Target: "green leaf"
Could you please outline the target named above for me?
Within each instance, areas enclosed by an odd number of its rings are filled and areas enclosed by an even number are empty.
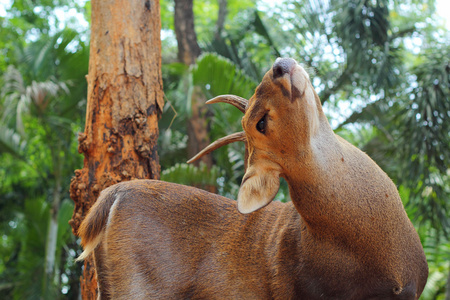
[[[9,153],[14,157],[21,160],[26,162],[26,159],[24,155],[24,149],[26,146],[26,141],[22,139],[20,135],[13,130],[14,129],[9,128],[2,124],[0,124],[0,154],[5,153]]]
[[[234,94],[248,99],[253,93],[258,83],[246,75],[230,60],[212,53],[204,53],[198,58],[197,62],[192,71],[193,80],[193,84],[202,87],[205,93],[206,94],[212,97],[223,94]]]

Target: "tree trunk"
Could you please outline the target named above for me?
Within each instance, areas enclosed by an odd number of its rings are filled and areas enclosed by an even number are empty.
[[[176,35],[178,46],[178,61],[188,66],[194,64],[201,51],[198,45],[194,25],[193,0],[175,0],[175,14],[174,21]],[[188,141],[187,151],[189,159],[209,144],[208,125],[206,116],[208,111],[205,105],[206,100],[207,100],[199,87],[194,87],[191,97],[191,108],[192,114],[188,121],[187,127]],[[197,165],[202,162],[210,168],[213,164],[211,156],[203,156],[200,160],[195,163]],[[215,186],[196,186],[215,193],[217,190]]]
[[[157,122],[163,106],[163,95],[161,73],[160,9],[159,1],[151,0],[132,1],[120,0],[92,0],[92,7],[90,55],[88,82],[88,99],[85,132],[79,134],[79,152],[84,154],[84,168],[76,171],[70,187],[70,194],[75,203],[74,215],[70,221],[74,235],[89,209],[96,200],[101,190],[116,183],[137,178],[148,178],[159,179],[160,168],[157,150],[158,127]],[[83,275],[81,279],[81,293],[83,299],[95,299],[97,294],[97,282],[92,258],[85,260]]]
[[[218,40],[222,39],[221,38],[222,31],[224,27],[226,16],[228,11],[227,10],[227,0],[219,0],[219,4],[218,17],[216,25],[215,39]]]
[[[44,299],[49,299],[53,297],[52,293],[53,293],[52,287],[55,277],[56,248],[57,244],[59,221],[58,223],[58,218],[61,200],[61,183],[63,164],[60,154],[61,150],[61,145],[60,141],[54,142],[51,136],[49,127],[46,131],[47,140],[51,143],[50,147],[53,164],[53,175],[55,179],[53,190],[53,194],[47,232],[45,252],[45,271],[43,283],[43,295]]]
[[[196,58],[200,55],[201,51],[199,45],[198,47],[197,38],[194,28],[193,0],[175,0],[175,5],[174,20],[175,30],[178,46],[178,60],[188,66],[195,63]]]
[[[61,197],[61,177],[55,179],[55,186],[53,192],[53,197],[52,206],[50,210],[50,215],[46,243],[45,272],[44,285],[44,289],[43,293],[44,297],[49,299],[51,294],[51,288],[55,273],[55,258],[58,233],[58,220],[59,208]]]
[[[447,275],[448,276],[447,278],[446,287],[445,287],[446,289],[445,300],[450,300],[450,269],[449,267],[449,271]]]
[[[193,89],[191,97],[191,108],[192,114],[188,121],[188,125],[187,129],[188,135],[188,154],[189,158],[194,156],[203,149],[210,144],[208,129],[209,126],[207,118],[208,110],[205,104],[207,100],[200,87],[196,86]],[[210,168],[213,163],[210,155],[202,157],[199,161],[205,163]]]

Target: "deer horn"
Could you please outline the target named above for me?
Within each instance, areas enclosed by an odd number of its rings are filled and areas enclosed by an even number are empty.
[[[238,96],[232,95],[220,95],[206,102],[206,104],[221,103],[219,102],[227,103],[231,104],[237,108],[243,113],[244,113],[248,103],[248,100],[244,98]]]
[[[219,139],[212,143],[201,151],[187,162],[188,163],[192,163],[194,162],[203,156],[221,147],[234,142],[241,141],[246,141],[246,136],[244,131],[240,132],[239,132],[231,134],[225,137]]]
[[[234,142],[239,141],[246,141],[246,137],[244,132],[233,133],[227,136],[219,139],[212,143],[197,154],[186,163],[192,163],[194,162],[203,156],[221,147]],[[244,114],[248,103],[247,99],[238,96],[232,95],[221,95],[207,101],[206,104],[223,103],[227,103],[232,105],[239,109]]]

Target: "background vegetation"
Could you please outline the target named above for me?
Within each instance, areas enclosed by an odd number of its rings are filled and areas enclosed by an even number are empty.
[[[368,153],[390,176],[397,185],[408,214],[419,232],[429,262],[430,274],[422,299],[450,299],[450,243],[449,239],[450,151],[450,35],[437,13],[434,1],[354,0],[335,0],[275,1],[228,0],[224,28],[217,30],[219,0],[194,1],[195,26],[202,53],[195,65],[188,67],[177,62],[177,49],[173,21],[174,2],[165,0],[161,4],[163,59],[163,77],[166,104],[160,124],[159,150],[163,180],[199,186],[216,185],[220,194],[235,199],[243,172],[243,145],[233,144],[213,153],[214,168],[186,166],[187,138],[186,123],[190,116],[190,91],[199,86],[207,98],[228,92],[249,98],[265,72],[278,56],[290,56],[303,63],[310,72],[312,81],[322,100],[331,124],[337,133]],[[81,249],[68,224],[73,208],[69,195],[69,183],[75,169],[82,167],[82,157],[77,151],[77,133],[83,130],[86,105],[86,75],[88,71],[90,2],[83,0],[6,0],[0,10],[0,231],[0,299],[74,299],[78,297],[81,265],[72,262]],[[240,129],[241,112],[219,104],[208,108],[209,134],[211,141]],[[284,183],[276,200],[289,201],[287,189]],[[56,251],[54,257],[48,255],[52,237],[56,237]]]

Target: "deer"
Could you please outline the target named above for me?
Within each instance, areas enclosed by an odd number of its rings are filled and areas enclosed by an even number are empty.
[[[428,266],[419,237],[407,215],[395,185],[385,172],[366,154],[334,133],[323,111],[321,103],[305,69],[292,58],[278,58],[262,80],[249,100],[233,95],[220,95],[206,103],[229,103],[243,112],[242,131],[217,140],[194,157],[191,162],[230,142],[243,141],[246,146],[246,168],[236,201],[192,187],[154,180],[135,180],[118,183],[103,190],[78,229],[84,249],[78,260],[93,256],[97,273],[100,299],[343,299],[347,300],[374,299],[419,299],[427,280]],[[280,177],[285,179],[289,188],[290,202],[273,201],[280,186]]]

